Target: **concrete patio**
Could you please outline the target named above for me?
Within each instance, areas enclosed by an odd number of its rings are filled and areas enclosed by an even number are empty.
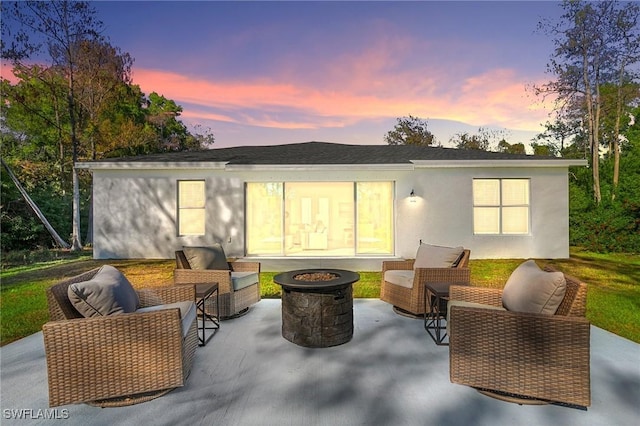
[[[0,348],[2,425],[22,425],[60,423],[67,425],[303,425],[578,425],[629,426],[637,424],[640,417],[640,345],[594,327],[591,333],[591,380],[592,404],[587,411],[555,405],[522,406],[493,399],[464,386],[449,382],[448,347],[435,345],[423,329],[421,322],[396,315],[388,304],[374,299],[355,299],[354,304],[354,337],[344,345],[322,349],[302,348],[281,338],[281,300],[262,300],[245,316],[223,323],[217,335],[204,347],[198,348],[192,371],[186,385],[150,402],[122,408],[100,408],[79,404],[48,409],[47,375],[41,332]]]

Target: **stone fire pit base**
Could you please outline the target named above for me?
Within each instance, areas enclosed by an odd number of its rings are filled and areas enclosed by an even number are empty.
[[[282,336],[291,342],[304,347],[327,347],[339,345],[350,341],[353,335],[353,305],[352,286],[350,285],[328,292],[313,292],[290,290],[283,290],[282,295]]]
[[[317,348],[334,346],[349,342],[353,335],[353,305],[352,284],[360,279],[359,273],[337,269],[305,269],[280,273],[274,277],[274,282],[282,286],[282,336],[287,340],[300,346]]]

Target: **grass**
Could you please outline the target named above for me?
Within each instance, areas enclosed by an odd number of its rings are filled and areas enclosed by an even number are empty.
[[[121,270],[136,288],[171,285],[174,265],[174,260],[120,260],[98,261],[84,255],[74,259],[45,262],[5,269],[0,275],[0,346],[39,331],[48,318],[45,289],[64,278],[71,277],[104,264],[110,264]],[[640,256],[621,254],[599,254],[572,249],[570,259],[548,260],[538,260],[538,265],[551,264],[566,273],[580,278],[588,284],[587,317],[592,324],[640,344]],[[521,263],[522,259],[502,259],[498,260],[470,260],[472,283],[477,286],[501,288],[513,270]],[[365,298],[378,298],[380,290],[380,272],[360,272],[361,279],[354,285],[354,297]],[[279,298],[281,288],[273,282],[274,272],[261,272],[261,292],[263,298]]]

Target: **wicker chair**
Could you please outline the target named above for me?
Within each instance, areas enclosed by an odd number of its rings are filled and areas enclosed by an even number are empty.
[[[434,282],[469,283],[470,279],[470,272],[468,266],[470,254],[470,250],[465,249],[463,256],[456,267],[452,268],[416,268],[414,275],[413,286],[409,288],[401,286],[385,281],[385,272],[389,270],[413,270],[414,260],[390,261],[384,261],[382,265],[382,278],[380,299],[391,304],[399,313],[406,314],[410,316],[422,316],[425,312],[425,283]]]
[[[449,320],[450,378],[452,382],[474,387],[486,394],[519,404],[558,403],[579,407],[590,406],[590,325],[585,317],[587,286],[578,279],[565,274],[566,284],[566,294],[555,315],[534,314],[451,305]],[[451,286],[450,291],[450,300],[478,303],[500,307],[502,290],[467,286]],[[555,271],[550,267],[545,267],[546,271]]]
[[[85,318],[73,307],[67,295],[69,285],[91,279],[99,269],[95,269],[49,287],[46,292],[51,321],[43,325],[43,331],[48,377],[50,407],[83,402],[103,407],[131,405],[156,398],[185,383],[190,371],[198,341],[196,319],[190,324],[187,334],[183,337],[180,310],[176,308],[144,312]],[[194,301],[195,291],[192,286],[179,287],[172,286],[138,290],[141,308],[183,301]]]
[[[181,250],[175,252],[176,262],[176,268],[174,271],[174,284],[177,285],[207,283],[218,283],[219,299],[219,315],[221,319],[230,319],[246,313],[251,305],[261,301],[259,280],[254,284],[248,286],[238,290],[234,290],[232,279],[232,272],[251,272],[260,273],[260,262],[228,262],[232,269],[228,270],[215,270],[191,269],[190,265],[183,251]]]

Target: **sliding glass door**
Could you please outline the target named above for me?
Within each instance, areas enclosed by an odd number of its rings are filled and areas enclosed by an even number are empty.
[[[311,257],[334,256],[348,256],[372,254],[393,254],[393,182],[257,182],[246,184],[247,255],[271,255]]]

